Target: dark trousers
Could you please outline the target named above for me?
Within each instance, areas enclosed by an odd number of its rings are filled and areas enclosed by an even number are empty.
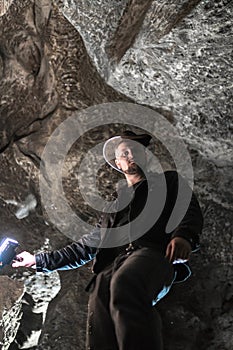
[[[87,338],[87,349],[94,350],[162,350],[161,325],[160,317],[152,305],[152,301],[162,289],[172,283],[174,273],[172,265],[164,258],[164,255],[152,248],[143,247],[129,254],[125,254],[117,257],[112,265],[107,267],[97,275],[89,300],[88,311]]]

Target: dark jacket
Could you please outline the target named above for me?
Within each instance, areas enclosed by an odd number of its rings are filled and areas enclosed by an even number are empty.
[[[70,269],[79,267],[91,260],[94,259],[93,270],[97,274],[101,271],[115,259],[128,245],[131,242],[138,247],[143,246],[148,246],[163,252],[165,254],[167,245],[172,238],[177,237],[182,237],[190,242],[193,251],[199,250],[199,236],[201,232],[203,224],[203,219],[200,207],[196,198],[186,182],[174,171],[168,171],[163,174],[152,174],[148,176],[148,181],[142,181],[134,186],[134,194],[125,184],[118,192],[118,198],[107,209],[103,215],[100,222],[90,234],[84,236],[76,242],[60,250],[49,253],[41,253],[36,255],[36,259],[37,271],[46,271]],[[190,270],[188,264],[179,263],[174,265],[177,271],[177,281],[186,279],[190,274]],[[124,203],[130,202],[125,207]]]

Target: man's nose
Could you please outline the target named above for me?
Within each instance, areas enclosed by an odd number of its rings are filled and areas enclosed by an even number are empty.
[[[129,150],[128,153],[127,158],[130,160],[134,158],[134,154],[133,150]]]

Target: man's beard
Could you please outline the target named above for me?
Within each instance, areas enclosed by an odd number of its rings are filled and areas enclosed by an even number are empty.
[[[130,175],[142,174],[143,173],[140,167],[135,163],[131,163],[130,165],[129,163],[128,169],[124,171],[125,174]]]

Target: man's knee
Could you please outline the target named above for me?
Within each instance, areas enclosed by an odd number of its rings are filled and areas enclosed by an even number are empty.
[[[125,272],[117,271],[112,277],[110,285],[110,293],[112,298],[121,297],[128,297],[135,289],[137,285],[135,282],[134,278]]]
[[[119,309],[128,309],[130,306],[133,307],[143,303],[144,304],[143,300],[141,300],[145,298],[145,291],[142,285],[137,281],[135,277],[125,272],[117,271],[113,276],[111,281],[110,288],[110,310]]]

